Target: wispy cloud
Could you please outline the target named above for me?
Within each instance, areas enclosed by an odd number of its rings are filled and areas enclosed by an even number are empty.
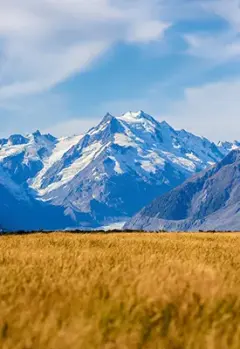
[[[146,91],[146,98],[115,101],[110,102],[105,104],[100,110],[110,110],[113,114],[117,115],[129,110],[135,111],[140,109],[139,107],[152,115],[160,121],[165,120],[177,129],[185,129],[195,134],[207,137],[213,141],[226,140],[239,140],[239,136],[240,120],[239,116],[240,104],[240,83],[237,79],[212,83],[206,83],[196,87],[189,87],[184,89],[183,96],[177,100],[170,100],[162,99],[161,90],[161,84],[152,90]]]
[[[237,0],[194,0],[190,2],[186,0],[138,0],[134,1],[124,0],[113,1],[109,0],[33,0],[1,0],[0,5],[0,100],[23,94],[27,94],[45,91],[73,75],[89,68],[93,62],[108,50],[114,44],[120,42],[127,42],[133,44],[142,44],[161,39],[168,28],[175,22],[187,19],[192,19],[208,13],[218,16],[229,22],[235,31],[240,27],[239,8]],[[222,56],[221,51],[222,45],[226,46],[224,57],[239,55],[239,43],[234,34],[227,33],[223,36],[208,38],[196,35],[186,35],[185,39],[189,46],[189,53],[195,55]],[[211,50],[214,44],[216,50]]]
[[[216,61],[218,63],[239,59],[240,55],[240,4],[239,0],[207,0],[202,2],[202,7],[206,12],[215,16],[224,21],[226,25],[224,30],[221,30],[213,34],[207,32],[199,34],[199,33],[188,34],[184,36],[186,41],[189,46],[188,53],[195,56]]]
[[[210,1],[205,0],[204,4],[203,2],[203,7],[208,11],[220,17],[227,22],[230,26],[234,28],[235,31],[239,32],[240,30],[240,4],[239,0],[208,0]]]
[[[58,137],[62,137],[67,136],[83,134],[95,126],[101,121],[101,117],[97,118],[93,118],[85,117],[82,116],[81,119],[77,118],[73,118],[59,123],[57,123],[52,126],[42,130],[42,133],[50,133]]]
[[[44,91],[78,72],[85,70],[102,54],[115,43],[121,41],[143,43],[160,38],[170,24],[158,18],[158,5],[154,0],[146,1],[141,0],[133,1],[119,1],[113,2],[109,0],[21,0],[1,0],[0,5],[0,97],[2,99],[21,94],[26,94]]]
[[[196,88],[187,88],[185,91],[184,97],[181,101],[173,103],[168,115],[168,119],[176,128],[185,128],[197,134],[208,137],[213,140],[217,141],[222,140],[232,140],[239,139],[240,118],[239,119],[240,101],[239,97],[240,93],[240,82],[232,80],[228,81],[213,83],[209,83]]]
[[[95,124],[93,115],[100,116],[107,111],[118,114],[129,109],[143,109],[157,116],[161,114],[168,115],[169,121],[178,127],[190,127],[193,131],[214,136],[210,129],[204,130],[205,118],[216,122],[215,114],[221,116],[221,127],[227,127],[225,112],[235,123],[239,106],[236,99],[240,90],[237,82],[222,81],[211,85],[210,71],[217,66],[221,68],[221,80],[224,73],[221,64],[226,66],[240,59],[240,9],[238,0],[51,0],[0,0],[0,121],[3,125],[0,132],[23,132],[35,128],[47,129],[57,134],[74,133],[76,128],[78,133]],[[158,58],[160,70],[161,60],[164,55],[170,56],[169,65],[165,64],[170,73],[162,78],[154,92],[148,91],[151,81],[143,76],[144,88],[137,88],[127,100],[117,94],[103,94],[89,113],[83,108],[78,113],[77,108],[69,108],[70,103],[80,103],[69,96],[74,88],[70,86],[69,92],[52,90],[55,86],[80,73],[91,69],[97,60],[108,53],[118,43],[128,44],[125,52],[130,52],[133,45],[142,46],[150,51],[157,48],[161,53]],[[93,78],[86,89],[90,94],[95,83],[101,84]],[[224,93],[220,108],[214,102],[214,98]],[[211,21],[220,22],[220,28],[211,31]],[[237,136],[233,127],[229,132],[231,138]],[[173,109],[167,114],[167,105],[172,105]],[[182,102],[175,101],[185,92]],[[198,84],[204,85],[195,89],[190,88]],[[149,56],[145,63],[152,64]],[[222,138],[221,128],[217,137]],[[93,118],[83,118],[86,114]],[[127,72],[123,79],[128,80]],[[233,101],[230,94],[236,97]],[[203,23],[208,23],[206,29]],[[80,102],[84,104],[84,97]],[[206,105],[203,110],[202,103]]]

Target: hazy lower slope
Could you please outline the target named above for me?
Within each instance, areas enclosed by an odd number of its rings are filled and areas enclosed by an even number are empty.
[[[62,229],[74,225],[75,222],[64,212],[64,208],[51,205],[37,200],[29,194],[24,185],[16,184],[0,166],[0,229],[9,230],[19,230],[23,229],[26,230],[55,229],[53,230]],[[91,218],[87,215],[83,214],[79,214],[78,219],[84,223],[86,221],[91,223]]]
[[[134,229],[155,230],[163,229],[172,230],[195,230],[199,229],[208,230],[240,230],[240,150],[234,150],[223,159],[218,165],[195,176],[178,187],[166,194],[161,196],[155,200],[149,205],[143,209],[126,224],[126,228]]]

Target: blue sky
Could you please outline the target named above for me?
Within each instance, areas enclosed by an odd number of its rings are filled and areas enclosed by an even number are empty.
[[[129,110],[143,110],[161,120],[164,119],[176,128],[184,128],[214,140],[228,140],[239,139],[240,115],[240,8],[239,0],[32,0],[1,0],[0,8],[0,136],[7,136],[12,133],[26,133],[39,129],[44,132],[51,132],[59,136],[83,132],[98,122],[106,112],[121,114]]]

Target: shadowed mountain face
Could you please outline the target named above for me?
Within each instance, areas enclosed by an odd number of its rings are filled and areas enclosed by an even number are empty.
[[[170,230],[233,230],[240,230],[240,150],[234,150],[229,154],[218,164],[206,171],[194,176],[181,185],[164,195],[156,199],[137,214],[126,224],[126,228],[132,229],[155,230],[159,230],[163,229]]]
[[[0,205],[0,216],[1,228],[14,231],[23,229],[26,230],[40,230],[44,228],[50,229],[61,229],[70,226],[72,222],[70,218],[64,215],[64,210],[60,207],[56,207],[48,205],[45,205],[30,198],[27,200],[18,200],[4,187],[0,184],[0,194],[1,198]]]
[[[52,230],[62,229],[69,227],[73,224],[71,217],[65,215],[63,207],[59,207],[42,202],[30,196],[24,188],[15,184],[0,167],[0,223],[1,221],[0,228],[14,231],[23,229],[26,230],[54,229]],[[89,224],[92,218],[85,214],[79,214],[78,219]],[[92,222],[93,226],[94,222]]]
[[[49,219],[44,219],[41,213],[40,221],[42,228],[49,229],[61,227],[86,227],[91,228],[111,224],[112,222],[125,221],[158,196],[168,192],[196,173],[205,169],[221,160],[233,147],[237,147],[237,143],[221,143],[217,145],[204,138],[196,136],[183,130],[177,131],[165,122],[159,122],[144,112],[140,111],[136,113],[129,112],[116,118],[108,113],[99,124],[84,135],[63,138],[57,139],[50,135],[42,135],[39,131],[26,136],[14,135],[7,139],[0,140],[0,166],[2,173],[2,190],[6,189],[6,178],[12,181],[11,187],[19,188],[11,194],[25,212],[25,207],[22,203],[22,198],[26,196],[37,215],[44,208],[44,215]],[[5,192],[2,196],[2,205],[6,205],[11,208],[15,207]],[[24,229],[27,223],[23,213],[21,223],[16,223],[19,229]],[[181,219],[187,208],[183,208],[178,214]],[[6,211],[5,218],[7,228],[9,225],[8,214]],[[59,217],[56,223],[55,211]]]

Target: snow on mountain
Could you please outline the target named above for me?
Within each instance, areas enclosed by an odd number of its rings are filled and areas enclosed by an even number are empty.
[[[228,154],[219,164],[194,176],[178,187],[154,200],[152,203],[144,208],[131,219],[125,226],[125,228],[139,230],[137,229],[152,231],[160,230],[181,231],[214,230],[223,231],[234,230],[239,231],[240,225],[240,150],[237,149]]]
[[[26,182],[29,178],[33,178],[44,166],[43,162],[45,158],[49,157],[53,150],[57,141],[55,138],[49,135],[43,135],[38,131],[25,137],[19,135],[13,135],[0,146],[0,163],[2,167],[16,183],[21,184],[26,184]]]
[[[186,173],[193,173],[214,163],[222,158],[222,155],[214,144],[205,139],[193,135],[184,131],[176,131],[169,126],[166,122],[159,123],[148,115],[141,112],[136,113],[128,113],[116,118],[108,114],[98,126],[90,130],[80,142],[68,153],[64,156],[64,163],[53,171],[55,177],[51,179],[51,184],[47,183],[44,189],[41,193],[44,194],[48,193],[71,181],[75,176],[87,167],[100,155],[105,151],[108,161],[114,164],[114,170],[116,174],[121,174],[131,171],[137,172],[138,176],[145,177],[149,174],[155,174],[159,169],[164,170],[166,162],[170,162],[172,165]]]
[[[139,209],[158,195],[164,193],[182,182],[194,173],[201,170],[222,159],[223,156],[215,144],[204,138],[195,136],[185,131],[176,131],[165,122],[158,122],[150,116],[141,111],[136,113],[129,112],[118,117],[107,114],[98,125],[90,130],[73,146],[61,156],[56,156],[58,160],[51,164],[51,156],[48,163],[30,184],[38,198],[51,204],[65,207],[65,213],[75,219],[77,212],[89,213],[99,225],[107,224],[117,220],[124,220],[132,215]]]
[[[3,189],[4,188],[13,196],[18,200],[21,201],[28,201],[28,198],[23,188],[19,185],[14,182],[10,177],[3,169],[0,165],[0,185]],[[1,196],[1,200],[2,202],[2,198]]]
[[[220,151],[225,155],[226,155],[232,151],[232,150],[236,150],[240,148],[240,142],[239,142],[235,140],[234,142],[229,142],[225,141],[225,142],[220,141],[217,145]]]
[[[60,157],[73,145],[78,142],[81,136],[77,136],[68,138],[57,139],[50,134],[42,135],[38,130],[34,133],[26,136],[18,135],[13,135],[6,139],[0,141],[0,163],[2,167],[16,183],[27,185],[27,181],[32,178],[36,179],[36,175],[42,170],[41,174]]]
[[[51,154],[47,157],[44,159],[43,164],[42,170],[38,172],[36,176],[31,180],[29,182],[29,187],[37,191],[39,190],[39,193],[41,193],[40,189],[45,175],[50,168],[54,166],[54,164],[61,160],[64,154],[76,144],[78,143],[83,136],[79,135],[80,136],[67,137],[61,138],[56,141],[55,146],[52,150]]]
[[[11,190],[6,184],[4,180],[4,184],[0,183],[0,215],[1,229],[14,231],[17,230],[32,230],[49,229],[60,230],[65,228],[65,227],[73,224],[71,217],[64,215],[64,208],[46,204],[32,197],[22,188]],[[79,215],[78,219],[82,221],[86,219],[90,220],[90,217],[86,217],[83,215]]]
[[[165,193],[183,182],[195,173],[209,167],[222,159],[227,151],[227,146],[216,145],[205,138],[196,136],[184,130],[176,131],[164,121],[160,122],[142,111],[130,112],[117,117],[107,114],[99,124],[90,130],[83,136],[79,136],[57,139],[50,135],[43,135],[38,131],[28,136],[14,135],[7,139],[0,140],[0,166],[17,185],[21,185],[27,190],[27,194],[37,201],[48,206],[58,206],[64,210],[64,215],[70,218],[73,226],[80,226],[97,227],[121,221],[125,221],[157,196]]]
[[[0,218],[1,226],[5,228],[14,230],[21,229],[39,229],[43,228],[50,229],[62,229],[67,225],[73,224],[71,219],[64,214],[64,208],[45,205],[37,200],[35,193],[31,189],[29,185],[33,180],[38,181],[48,167],[53,165],[66,151],[80,140],[81,136],[57,139],[50,135],[43,135],[38,131],[27,136],[17,135],[13,135],[6,139],[0,140]]]
[[[24,183],[21,184],[17,183],[12,179],[7,171],[3,169],[0,162],[0,223],[1,229],[14,231],[23,229],[26,230],[53,229],[63,229],[67,226],[74,224],[71,218],[64,214],[64,208],[46,204],[38,200],[34,196],[33,197]],[[87,219],[90,220],[90,217],[86,217],[83,215],[79,214],[78,219],[82,221]]]

